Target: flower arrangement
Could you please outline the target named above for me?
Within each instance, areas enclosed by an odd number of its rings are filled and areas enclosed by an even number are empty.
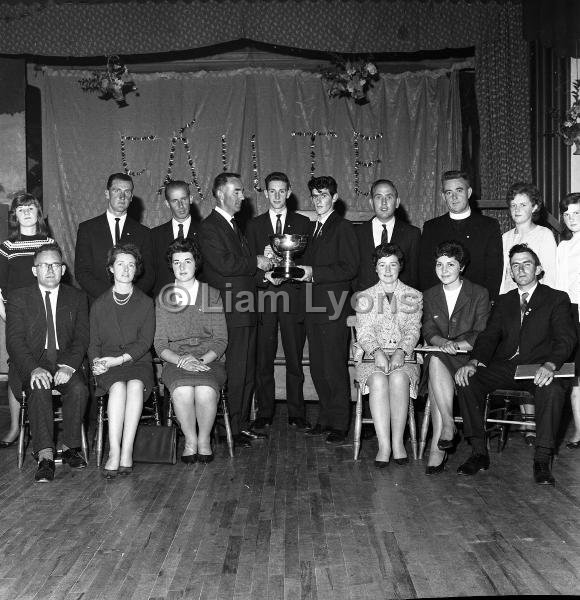
[[[136,91],[137,87],[131,77],[127,68],[122,62],[118,56],[109,56],[107,59],[106,71],[94,71],[90,77],[80,79],[79,83],[84,92],[100,92],[99,98],[105,100],[114,99],[120,109],[121,108],[128,106],[125,96],[130,92]]]
[[[559,125],[558,133],[566,145],[570,146],[575,143],[576,145],[576,150],[575,154],[580,154],[580,79],[576,79],[572,84],[572,95],[573,101],[571,107],[567,110],[563,119]]]
[[[330,86],[328,90],[329,97],[349,97],[353,99],[355,103],[362,105],[368,103],[367,93],[372,88],[373,82],[379,79],[379,73],[375,64],[368,59],[352,60],[338,56],[333,60],[334,68],[329,70],[323,71],[322,75],[323,79],[329,82]]]

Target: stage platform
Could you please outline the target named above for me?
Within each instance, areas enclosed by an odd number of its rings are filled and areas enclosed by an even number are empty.
[[[295,598],[325,600],[524,594],[580,594],[580,452],[562,448],[554,466],[556,488],[536,486],[532,478],[532,451],[515,432],[502,455],[492,452],[490,470],[471,478],[456,476],[455,469],[470,451],[463,441],[442,475],[425,477],[425,461],[412,461],[405,467],[373,468],[376,440],[364,441],[360,461],[352,462],[352,444],[339,447],[327,446],[321,438],[309,438],[287,427],[285,404],[281,403],[268,440],[249,449],[237,449],[235,459],[228,459],[225,444],[217,448],[217,460],[206,466],[136,464],[133,475],[106,482],[100,475],[92,454],[89,468],[73,472],[67,467],[58,466],[54,483],[34,484],[35,463],[28,453],[22,472],[16,468],[16,447],[0,451],[0,600],[29,599],[288,599]],[[7,423],[7,405],[0,408],[0,423]],[[309,411],[314,419],[318,406],[310,404]]]

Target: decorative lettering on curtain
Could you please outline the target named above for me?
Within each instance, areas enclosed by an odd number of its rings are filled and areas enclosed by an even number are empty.
[[[208,214],[214,205],[210,190],[214,176],[224,168],[241,172],[247,196],[255,214],[265,210],[266,198],[254,189],[255,172],[260,186],[269,171],[284,170],[290,177],[299,208],[310,209],[307,182],[314,161],[315,174],[331,174],[338,180],[339,194],[349,212],[369,210],[368,190],[376,177],[389,177],[396,183],[410,221],[418,225],[443,211],[437,184],[442,170],[457,167],[460,159],[460,116],[457,78],[454,72],[442,71],[383,76],[370,93],[370,104],[360,107],[344,99],[329,99],[320,76],[312,73],[249,68],[234,71],[136,76],[141,95],[132,97],[130,106],[122,109],[82,92],[77,82],[83,73],[46,70],[42,76],[44,203],[55,236],[63,246],[68,264],[72,265],[77,224],[106,210],[104,190],[108,174],[127,168],[140,175],[134,176],[136,201],[143,204],[143,223],[152,227],[170,218],[160,188],[169,169],[172,177],[194,182],[190,189],[203,217]],[[291,135],[318,131],[312,150],[311,135]],[[322,134],[335,131],[336,137]]]

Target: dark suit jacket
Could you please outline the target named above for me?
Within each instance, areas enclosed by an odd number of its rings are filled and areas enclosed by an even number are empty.
[[[151,234],[153,260],[154,266],[155,280],[153,290],[153,296],[157,297],[161,289],[166,285],[174,283],[175,280],[173,272],[166,262],[166,252],[169,245],[174,241],[173,232],[172,220],[152,229]],[[196,223],[192,219],[186,239],[195,240],[198,228]]]
[[[391,243],[397,244],[403,252],[405,259],[405,266],[399,278],[402,282],[411,287],[417,289],[419,285],[418,276],[419,245],[421,233],[417,227],[410,225],[399,219],[395,219]],[[361,291],[373,286],[379,281],[372,259],[375,248],[372,229],[372,219],[355,227],[358,243],[360,258],[360,264],[358,274],[353,287],[354,291]]]
[[[576,332],[571,316],[570,300],[567,294],[539,283],[529,302],[529,306],[520,327],[520,299],[517,289],[498,296],[485,330],[477,339],[470,357],[488,365],[493,361],[508,361],[519,347],[519,354],[516,358],[516,364],[542,364],[547,361],[553,362],[558,370],[569,357],[576,344]]]
[[[327,321],[337,310],[337,304],[344,300],[340,310],[340,318],[345,318],[350,311],[350,290],[352,281],[357,275],[359,264],[359,252],[357,238],[352,223],[333,211],[322,228],[320,235],[316,239],[312,237],[300,262],[313,267],[313,283],[306,284],[306,317],[312,322],[320,322]],[[311,222],[310,235],[314,233],[316,222]],[[315,313],[314,308],[319,309]]]
[[[270,237],[275,234],[270,217],[269,210],[248,222],[246,233],[251,251],[254,255],[263,254],[265,246],[271,244]],[[275,286],[269,283],[258,283],[258,297],[265,292],[283,292],[288,294],[288,304],[289,312],[297,313],[304,311],[304,283],[286,283],[282,286]],[[311,231],[311,222],[307,217],[293,212],[287,212],[283,234],[299,234],[308,235]],[[270,302],[263,302],[265,310],[270,309]]]
[[[433,337],[438,336],[457,341],[467,341],[472,347],[480,333],[485,330],[490,309],[489,294],[485,288],[464,279],[461,289],[451,316],[448,313],[448,309],[442,283],[423,292],[423,335],[426,343],[431,345]]]
[[[39,286],[35,284],[12,291],[7,303],[6,337],[8,354],[22,382],[29,382],[31,372],[40,365],[40,359],[45,349],[47,326],[44,300]],[[89,328],[88,305],[86,295],[75,288],[60,283],[56,313],[56,332],[59,348],[57,356],[57,364],[65,364],[76,370],[81,367],[89,342]]]
[[[256,276],[258,272],[256,255],[252,254],[247,240],[243,245],[231,226],[224,217],[214,210],[208,216],[200,225],[198,237],[203,258],[203,270],[201,279],[220,291],[222,296],[228,327],[252,326],[257,323],[256,309]],[[264,272],[260,271],[260,280]]]
[[[75,255],[75,277],[80,286],[86,291],[92,302],[112,286],[106,272],[107,253],[114,244],[105,212],[94,218],[80,223],[78,228]],[[147,294],[152,288],[155,274],[154,269],[151,243],[150,230],[131,218],[127,216],[120,241],[133,243],[140,249],[143,259],[143,273],[135,284]]]
[[[456,240],[466,247],[470,255],[470,261],[464,272],[465,277],[474,283],[484,286],[488,291],[492,300],[497,296],[502,278],[503,264],[503,250],[499,223],[495,219],[473,212],[468,218],[460,221],[454,221],[446,214],[428,221],[424,225],[420,243],[419,268],[420,289],[424,291],[439,283],[435,270],[435,259],[434,254],[437,245],[443,241]]]

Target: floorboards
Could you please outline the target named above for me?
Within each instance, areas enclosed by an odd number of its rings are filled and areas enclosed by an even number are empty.
[[[0,600],[204,599],[349,600],[491,595],[580,594],[580,451],[562,449],[554,465],[556,488],[535,486],[532,479],[532,452],[514,432],[503,454],[491,453],[491,469],[472,478],[458,477],[454,471],[470,451],[463,442],[441,476],[425,477],[425,461],[375,470],[376,441],[364,441],[360,461],[352,462],[352,445],[328,447],[321,438],[309,438],[287,427],[285,405],[281,403],[268,440],[237,452],[231,461],[223,445],[217,448],[215,461],[209,465],[137,465],[132,476],[104,481],[91,458],[89,468],[75,473],[59,465],[54,483],[34,484],[35,463],[28,453],[23,470],[16,469],[16,447],[0,451]],[[0,422],[7,420],[7,407],[0,407]],[[308,406],[314,419],[317,405]]]

